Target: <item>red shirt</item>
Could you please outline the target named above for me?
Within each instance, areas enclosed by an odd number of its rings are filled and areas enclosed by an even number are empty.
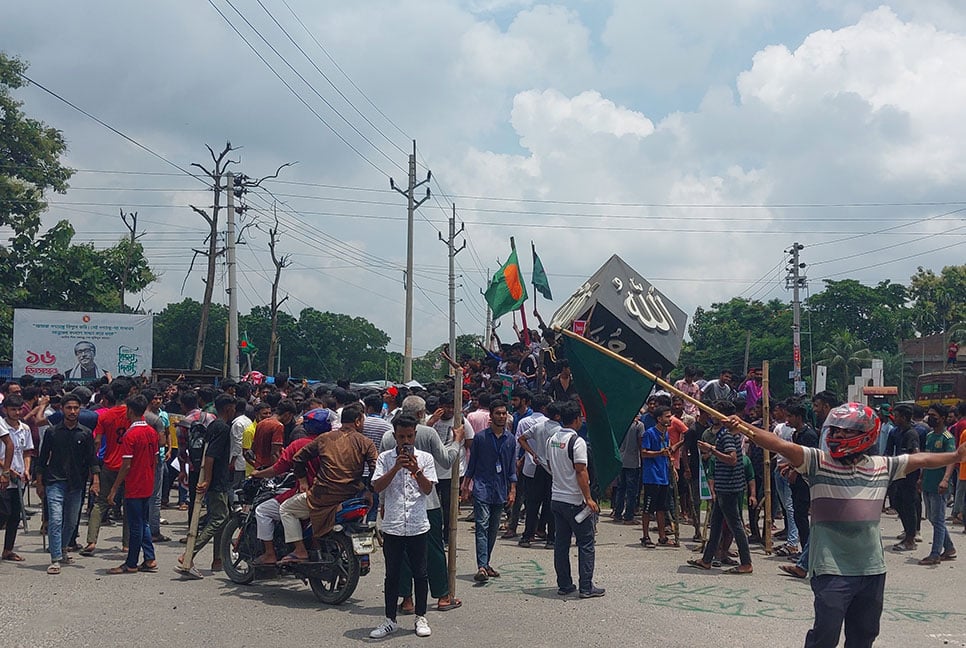
[[[103,433],[106,444],[104,455],[104,467],[113,471],[119,471],[122,461],[121,442],[130,424],[127,415],[127,407],[122,404],[100,412],[97,425],[94,432],[95,437]]]
[[[131,459],[131,466],[124,483],[126,499],[135,499],[151,497],[153,493],[155,471],[159,450],[158,435],[155,429],[144,421],[140,420],[133,423],[123,436],[120,446],[120,453],[123,459]]]
[[[304,437],[294,441],[283,450],[279,458],[273,466],[276,475],[280,475],[292,471],[292,460],[297,453],[305,446],[314,441],[316,437]],[[309,484],[313,484],[320,460],[317,456],[306,464],[306,476]],[[294,487],[276,496],[275,498],[280,504],[298,493],[298,487]]]
[[[282,445],[284,438],[284,427],[282,423],[274,418],[269,418],[257,423],[251,449],[255,457],[255,466],[259,469],[266,467],[272,464],[272,449],[273,444]]]

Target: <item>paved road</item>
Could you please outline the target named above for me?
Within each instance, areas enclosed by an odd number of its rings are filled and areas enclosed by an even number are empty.
[[[772,648],[800,646],[811,621],[811,594],[807,583],[778,575],[779,557],[766,557],[760,548],[753,552],[754,575],[732,576],[686,568],[683,561],[694,554],[687,548],[643,549],[639,544],[640,528],[616,525],[605,519],[598,525],[597,582],[608,590],[604,598],[588,600],[557,597],[551,552],[539,545],[523,550],[512,541],[498,541],[494,563],[503,576],[479,587],[471,579],[475,564],[469,523],[460,522],[459,593],[464,607],[447,613],[429,612],[433,637],[419,640],[411,632],[412,617],[399,617],[405,628],[383,642],[399,646],[656,646],[734,646]],[[307,645],[355,646],[370,643],[368,632],[382,617],[382,557],[374,556],[372,573],[363,578],[353,598],[340,608],[320,607],[307,587],[294,580],[262,582],[249,587],[234,585],[221,572],[193,582],[182,582],[172,568],[183,545],[173,542],[158,546],[161,573],[109,576],[105,570],[120,563],[120,527],[104,528],[98,554],[65,568],[59,578],[46,575],[47,559],[36,531],[20,538],[18,548],[26,563],[1,563],[0,646],[98,646],[161,645],[242,646]],[[887,552],[889,572],[880,646],[966,646],[966,605],[962,597],[965,565],[954,562],[928,568],[915,565],[912,555]],[[165,511],[173,524],[165,528],[168,535],[184,534],[184,513]],[[884,537],[893,538],[900,528],[894,516],[883,518]],[[957,526],[954,538],[966,553],[966,537]],[[211,554],[206,549],[198,564],[207,565]],[[928,537],[932,529],[924,521],[923,530]]]

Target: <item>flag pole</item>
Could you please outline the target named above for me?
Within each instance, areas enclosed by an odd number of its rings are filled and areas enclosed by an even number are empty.
[[[459,516],[460,466],[463,449],[462,444],[458,449],[456,457],[451,467],[449,514],[449,534],[447,550],[447,564],[448,586],[450,600],[455,600],[456,594],[456,567],[458,526],[457,521]],[[465,424],[462,414],[462,366],[454,358],[444,351],[439,354],[454,369],[454,428]],[[455,349],[450,351],[455,353]]]
[[[770,460],[772,455],[769,450],[763,449],[763,480],[764,494],[763,501],[765,521],[764,530],[764,545],[766,554],[771,555],[773,547],[771,527],[772,523],[772,510],[771,503],[772,493]],[[762,364],[762,427],[766,430],[771,430],[769,388],[769,361],[765,360]]]
[[[636,371],[656,383],[670,393],[679,396],[684,400],[693,404],[713,418],[719,421],[724,421],[730,418],[699,400],[694,398],[656,375],[633,362],[586,338],[577,335],[571,331],[558,327],[554,329],[559,333],[579,341],[589,346]],[[756,434],[754,429],[742,423],[736,428],[750,439],[754,439]]]

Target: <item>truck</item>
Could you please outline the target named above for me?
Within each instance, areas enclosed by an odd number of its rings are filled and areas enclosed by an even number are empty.
[[[966,372],[955,370],[945,370],[921,374],[917,377],[915,395],[915,403],[924,407],[937,402],[941,403],[947,406],[955,406],[961,401],[966,401]]]

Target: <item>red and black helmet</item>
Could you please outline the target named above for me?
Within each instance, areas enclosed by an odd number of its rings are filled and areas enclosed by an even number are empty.
[[[864,452],[877,443],[881,422],[872,408],[860,403],[850,402],[832,409],[825,421],[823,427],[830,454],[834,458],[842,458]],[[833,438],[829,433],[832,427],[853,432],[850,436],[842,438]]]

